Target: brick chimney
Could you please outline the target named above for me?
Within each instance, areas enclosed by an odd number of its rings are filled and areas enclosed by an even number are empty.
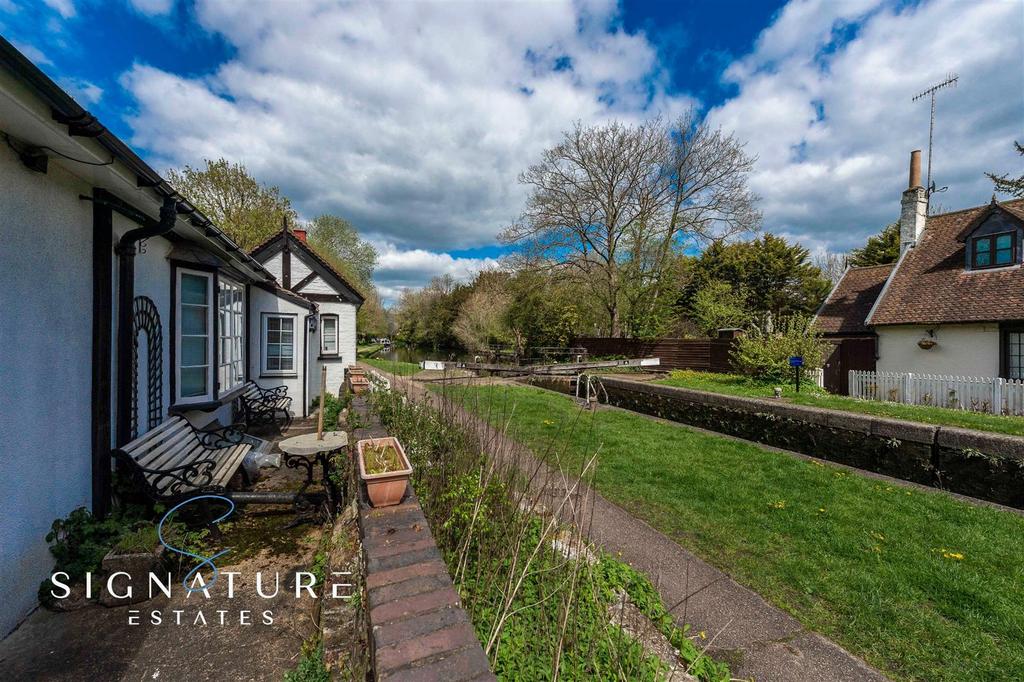
[[[305,243],[307,240],[307,231],[304,229],[293,229],[292,232],[296,238]]]
[[[925,188],[921,185],[921,150],[916,150],[911,153],[908,189],[903,192],[901,204],[900,229],[900,251],[901,255],[909,248],[914,246],[920,238],[926,226],[927,210],[927,197]]]

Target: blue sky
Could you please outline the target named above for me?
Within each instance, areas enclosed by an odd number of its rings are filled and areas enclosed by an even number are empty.
[[[980,203],[992,192],[982,171],[1019,171],[1011,140],[1024,134],[1024,74],[1008,65],[1024,63],[1024,5],[1018,0],[899,2],[895,0],[795,0],[785,2],[626,2],[587,0],[526,3],[373,3],[134,0],[0,0],[0,31],[160,170],[221,155],[244,163],[262,180],[282,187],[306,219],[327,211],[347,217],[378,245],[382,255],[378,282],[387,298],[443,272],[465,277],[501,253],[494,236],[518,214],[525,195],[515,177],[576,120],[593,123],[616,119],[633,122],[698,106],[712,124],[736,133],[759,159],[750,184],[761,196],[766,228],[817,249],[847,250],[896,216],[909,151],[927,143],[927,105],[909,102],[912,94],[955,70],[962,84],[940,100],[935,173],[939,184],[951,187],[939,200],[949,210]]]

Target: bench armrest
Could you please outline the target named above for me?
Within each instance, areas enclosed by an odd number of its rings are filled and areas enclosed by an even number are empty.
[[[144,476],[154,476],[146,483],[161,495],[166,496],[173,495],[181,491],[183,487],[200,488],[212,483],[214,473],[218,463],[216,459],[198,459],[188,463],[172,467],[160,469],[153,469],[142,466],[127,453],[117,448],[114,453],[119,459],[130,461],[138,473]],[[165,480],[170,482],[165,485]]]
[[[215,449],[224,448],[241,443],[245,435],[243,430],[245,424],[237,423],[214,429],[195,431],[197,437],[202,445],[208,448]]]

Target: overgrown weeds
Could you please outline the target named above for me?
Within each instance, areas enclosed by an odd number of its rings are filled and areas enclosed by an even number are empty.
[[[401,440],[414,469],[413,484],[451,574],[497,676],[510,680],[605,679],[652,680],[667,677],[668,666],[618,625],[612,607],[624,591],[651,622],[679,651],[678,665],[703,680],[729,680],[728,668],[705,657],[685,630],[676,627],[649,580],[610,556],[598,555],[587,561],[586,500],[597,459],[594,455],[575,471],[545,466],[503,440],[481,430],[461,407],[445,400],[431,406],[408,398],[397,391],[379,388],[372,393],[371,403],[390,433]],[[557,451],[548,460],[558,461]],[[549,448],[557,450],[557,440]]]

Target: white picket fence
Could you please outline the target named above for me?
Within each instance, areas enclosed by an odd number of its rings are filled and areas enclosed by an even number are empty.
[[[817,387],[824,389],[824,372],[822,368],[817,368],[815,369],[805,370],[804,377]]]
[[[995,377],[977,377],[901,372],[880,372],[849,370],[849,396],[863,399],[935,406],[954,409],[1024,416],[1024,380],[1007,380]]]

